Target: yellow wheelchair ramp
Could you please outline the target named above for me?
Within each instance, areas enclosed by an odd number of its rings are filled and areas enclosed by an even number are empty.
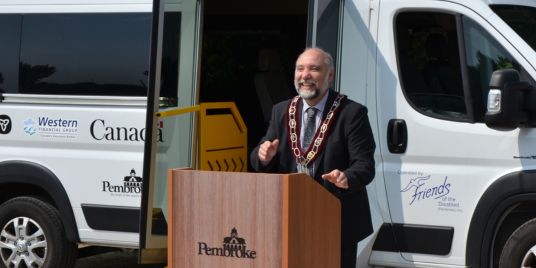
[[[197,159],[197,165],[196,169],[214,171],[222,171],[243,172],[247,171],[247,128],[236,106],[233,102],[215,102],[213,103],[202,103],[199,105],[157,113],[158,117],[169,117],[191,112],[199,112],[198,116]]]

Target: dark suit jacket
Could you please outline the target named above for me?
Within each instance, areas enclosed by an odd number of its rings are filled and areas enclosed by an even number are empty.
[[[350,239],[354,241],[359,241],[372,233],[372,227],[367,194],[365,186],[372,181],[375,174],[374,152],[375,145],[367,113],[366,107],[348,99],[344,99],[341,104],[329,130],[328,137],[323,149],[315,161],[315,170],[314,179],[340,199],[342,207],[342,239]],[[258,146],[252,151],[250,158],[252,167],[258,171],[278,173],[293,173],[297,172],[296,162],[291,150],[288,140],[288,134],[287,111],[290,100],[275,104],[272,111],[272,118],[266,134],[261,140]],[[258,158],[259,145],[268,140],[272,141],[279,138],[280,143],[275,156],[268,165],[263,166]],[[321,178],[322,174],[327,173],[337,168],[344,172],[348,179],[349,189],[340,189],[333,184]],[[322,118],[325,118],[335,98],[337,93],[330,90]],[[301,118],[301,101],[298,105],[296,119]],[[300,125],[301,120],[297,120]]]

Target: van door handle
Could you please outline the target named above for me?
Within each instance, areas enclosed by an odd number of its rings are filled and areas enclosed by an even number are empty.
[[[388,124],[387,137],[388,148],[391,153],[396,154],[400,154],[405,153],[407,146],[407,127],[405,121],[402,119],[390,119]]]

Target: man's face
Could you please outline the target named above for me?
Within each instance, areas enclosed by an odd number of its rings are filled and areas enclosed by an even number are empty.
[[[333,77],[333,72],[329,70],[325,62],[325,57],[321,52],[313,50],[307,50],[299,56],[296,62],[295,75],[294,81],[297,92],[304,100],[310,100],[322,97],[329,87],[329,85]]]

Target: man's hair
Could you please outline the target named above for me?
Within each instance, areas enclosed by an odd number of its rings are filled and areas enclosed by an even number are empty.
[[[324,62],[326,65],[328,69],[328,71],[330,70],[334,70],[334,65],[333,58],[330,53],[326,51],[319,47],[307,47],[302,53],[302,54],[308,51],[313,50],[319,52],[324,55]]]

